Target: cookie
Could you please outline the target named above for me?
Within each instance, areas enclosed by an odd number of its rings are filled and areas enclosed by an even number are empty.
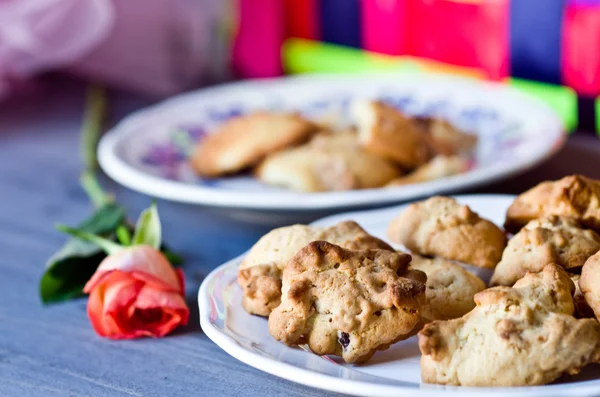
[[[309,139],[318,129],[316,125],[296,114],[283,114],[264,112],[259,112],[234,118],[226,122],[213,134],[209,135],[199,142],[190,160],[193,169],[202,177],[216,177],[237,172],[245,169],[256,164],[267,155],[290,146],[298,144]]]
[[[383,186],[401,175],[400,169],[392,162],[368,152],[359,147],[355,135],[348,133],[319,136],[308,144],[282,151],[267,157],[255,170],[255,174],[259,180],[268,184],[285,187],[293,190],[305,192],[340,191],[375,188]]]
[[[571,217],[580,221],[582,225],[600,232],[600,182],[580,175],[571,175],[556,181],[549,181],[543,182],[518,196],[508,209],[506,216],[505,229],[514,233],[530,221],[549,215],[555,215]]]
[[[421,354],[421,373],[423,382],[459,386],[496,386],[500,387],[542,385],[552,382],[565,373],[576,374],[585,366],[600,360],[600,325],[595,319],[577,319],[573,317],[574,308],[572,296],[574,286],[568,275],[561,267],[550,264],[539,273],[529,273],[512,287],[496,287],[482,291],[475,296],[476,308],[461,318],[447,321],[435,321],[427,325],[418,333]]]
[[[586,302],[593,311],[596,317],[600,320],[600,251],[587,260],[583,266],[579,282],[579,286]]]
[[[469,167],[469,161],[458,156],[447,156],[441,155],[435,157],[429,162],[421,166],[408,175],[397,178],[389,182],[387,186],[402,186],[408,184],[425,182],[464,173]]]
[[[409,267],[426,273],[426,303],[422,308],[422,314],[423,322],[430,322],[434,320],[446,320],[460,317],[472,310],[475,306],[473,298],[475,294],[485,289],[486,285],[480,278],[472,274],[456,263],[440,258],[429,259],[416,255],[412,255],[412,260]]]
[[[395,162],[407,169],[412,169],[423,165],[431,158],[433,153],[424,132],[415,121],[406,116],[398,110],[384,103],[375,101],[362,101],[353,103],[352,112],[358,126],[359,140],[361,144],[367,151]]]
[[[461,155],[462,156],[469,155],[475,150],[478,140],[477,136],[465,133],[459,130],[448,121],[437,118],[420,118],[416,121],[426,132],[430,144],[436,153],[447,156]]]
[[[580,274],[570,274],[571,279],[575,286],[575,292],[573,296],[574,303],[575,307],[575,314],[574,314],[576,318],[594,318],[595,316],[594,312],[589,305],[585,299],[584,295],[579,285],[579,281],[581,276]]]
[[[261,238],[251,249],[240,265],[238,276],[238,282],[243,291],[242,305],[248,313],[267,317],[271,311],[279,305],[281,296],[281,272],[289,260],[302,248],[314,240],[325,240],[351,250],[370,249],[380,249],[393,251],[392,247],[381,240],[370,235],[355,222],[348,221],[326,228],[297,225],[280,228],[273,230]]]
[[[523,228],[509,241],[500,261],[494,271],[491,281],[491,285],[504,285],[511,286],[528,272],[539,272],[546,264],[555,263],[570,271],[581,267],[588,258],[600,250],[600,235],[591,230],[582,229],[578,221],[570,218],[551,215],[546,217],[531,221]]]
[[[467,206],[459,204],[454,198],[436,196],[424,201],[411,204],[403,213],[392,221],[388,228],[388,236],[391,241],[402,244],[412,252],[426,256],[436,256],[465,263],[484,268],[493,268],[499,262],[506,243],[506,238],[504,232],[491,222],[480,217]]]
[[[381,250],[351,251],[323,241],[317,241],[309,244],[298,252],[286,267],[283,273],[282,302],[269,316],[268,325],[269,333],[277,340],[289,345],[307,344],[316,355],[339,355],[347,363],[365,362],[378,350],[385,350],[393,343],[406,338],[420,322],[420,309],[425,297],[425,286],[413,276],[415,272],[408,272],[409,255]]]

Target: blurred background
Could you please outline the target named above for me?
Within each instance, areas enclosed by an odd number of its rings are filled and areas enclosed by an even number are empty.
[[[152,101],[190,89],[235,79],[274,77],[288,73],[326,72],[357,73],[372,71],[416,71],[457,74],[475,79],[490,79],[511,85],[543,100],[559,113],[568,129],[597,130],[600,88],[600,0],[0,0],[0,101],[43,91],[44,82],[59,74],[103,84]]]

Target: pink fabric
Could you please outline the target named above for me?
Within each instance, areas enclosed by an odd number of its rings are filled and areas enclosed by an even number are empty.
[[[106,37],[114,21],[114,10],[110,0],[0,0],[0,96],[7,93],[9,79],[21,79],[34,73],[67,64],[83,56]]]
[[[106,39],[82,60],[74,64],[71,69],[74,73],[90,78],[108,82],[114,85],[157,97],[167,96],[198,85],[203,82],[221,80],[227,77],[227,68],[229,60],[229,50],[227,32],[223,23],[223,16],[226,11],[223,0],[112,0],[116,16],[113,28]]]
[[[412,0],[362,0],[362,22],[363,46],[365,50],[392,55],[401,55],[406,53],[407,9],[407,2]]]
[[[591,96],[600,95],[600,5],[594,5],[570,3],[565,12],[562,39],[562,72],[563,83],[572,87],[580,94]]]

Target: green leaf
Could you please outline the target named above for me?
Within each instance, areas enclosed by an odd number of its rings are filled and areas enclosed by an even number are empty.
[[[40,295],[43,303],[49,303],[63,301],[83,295],[82,288],[93,274],[106,255],[97,245],[74,238],[71,238],[48,260],[45,271],[40,281]],[[108,203],[99,209],[91,216],[79,225],[79,229],[90,233],[94,233],[108,237],[113,234],[118,226],[125,221],[125,209],[113,203]]]
[[[56,228],[61,231],[71,235],[82,240],[90,242],[95,244],[105,251],[109,255],[117,253],[123,250],[125,247],[110,240],[95,234],[86,232],[78,229],[73,228],[63,225],[57,225]]]
[[[116,235],[119,242],[124,246],[130,246],[131,244],[131,234],[128,227],[125,225],[120,225],[116,230]]]
[[[134,235],[132,242],[132,245],[149,245],[157,249],[159,249],[161,245],[161,223],[156,205],[154,201],[150,207],[142,212],[137,222]]]

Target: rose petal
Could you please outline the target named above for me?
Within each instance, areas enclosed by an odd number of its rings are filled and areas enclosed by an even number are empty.
[[[97,333],[103,336],[112,337],[128,333],[127,316],[120,316],[119,313],[128,308],[136,299],[138,293],[142,288],[144,284],[126,273],[118,271],[105,272],[102,278],[103,282],[95,287],[92,291],[87,307],[88,315],[93,326]]]
[[[143,326],[155,336],[159,337],[167,334],[179,325],[186,325],[189,319],[189,310],[182,295],[170,292],[158,291],[147,285],[140,290],[135,303],[135,309],[140,311],[156,309],[159,308],[163,310],[163,316],[162,321],[151,323],[141,323],[139,315],[135,319],[137,322],[136,329]]]
[[[96,272],[88,282],[85,287],[84,291],[91,291],[102,279],[104,273],[111,270],[120,270],[126,272],[139,272],[148,274],[163,282],[172,290],[179,291],[180,285],[180,281],[176,272],[163,254],[152,247],[145,245],[131,247],[105,258],[99,266]]]

